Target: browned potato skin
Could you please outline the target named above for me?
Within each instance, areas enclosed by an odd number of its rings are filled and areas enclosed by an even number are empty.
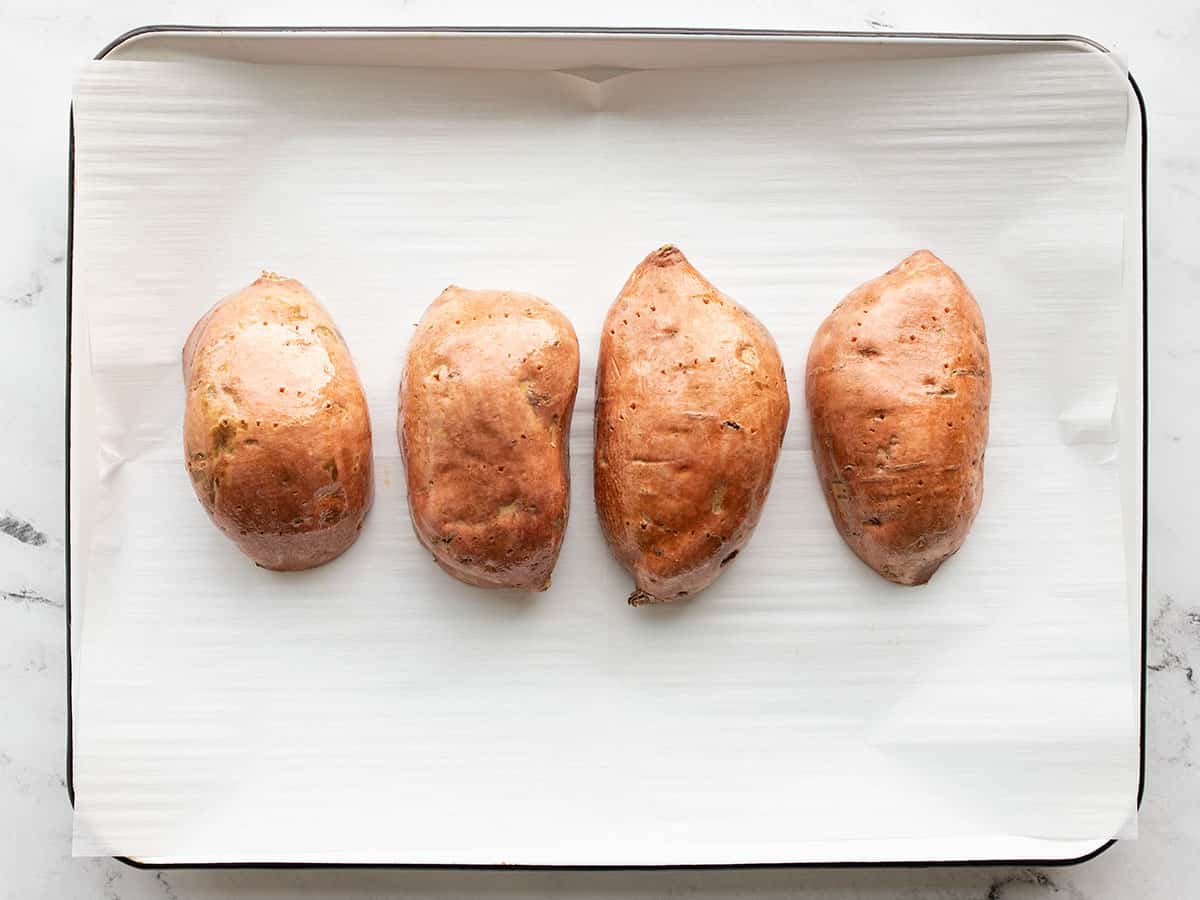
[[[529,294],[448,287],[427,309],[411,342],[399,393],[398,436],[406,472],[410,512],[417,537],[444,570],[465,583],[481,587],[540,591],[548,588],[564,535],[569,505],[569,434],[579,375],[579,344],[570,322],[551,303]]]
[[[311,568],[337,557],[355,541],[373,499],[372,440],[366,401],[350,352],[328,313],[299,281],[266,272],[248,287],[220,301],[194,327],[183,349],[183,371],[187,392],[184,422],[185,457],[195,492],[216,525],[262,568],[287,571]]]
[[[704,590],[746,543],[760,518],[789,416],[789,401],[783,364],[771,334],[754,316],[707,281],[674,246],[667,245],[653,252],[635,269],[608,313],[600,346],[595,425],[595,496],[602,526],[614,554],[634,576],[636,589],[629,598],[630,605],[665,602]]]
[[[884,578],[903,585],[923,585],[962,544],[981,504],[991,385],[990,365],[983,318],[975,299],[957,274],[930,251],[920,249],[885,274],[854,289],[825,320],[814,337],[807,362],[806,389],[814,456],[827,502],[839,532],[856,554]]]

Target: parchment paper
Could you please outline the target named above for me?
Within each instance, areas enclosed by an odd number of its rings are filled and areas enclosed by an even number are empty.
[[[555,72],[103,62],[83,71],[76,92],[75,305],[91,346],[85,398],[94,405],[98,453],[74,478],[92,492],[77,673],[75,853],[177,861],[316,861],[575,864],[731,863],[797,860],[813,844],[990,838],[1086,840],[1112,837],[1133,813],[1138,757],[1133,648],[1137,511],[1121,505],[1140,469],[1125,368],[1132,292],[1121,261],[1131,189],[1123,76],[1098,54],[1048,52],[929,60],[634,72],[601,83]],[[625,604],[631,581],[607,553],[591,498],[593,384],[601,318],[634,264],[663,242],[675,242],[714,283],[752,309],[773,332],[786,360],[793,413],[769,502],[755,537],[714,587],[686,604],[633,610]],[[926,246],[954,265],[978,297],[987,322],[995,379],[983,507],[964,548],[922,589],[888,585],[851,556],[832,527],[812,465],[803,395],[803,364],[815,326],[847,291]],[[406,343],[425,306],[448,284],[528,290],[552,300],[574,321],[584,358],[572,437],[573,505],[564,549],[549,593],[511,596],[465,588],[438,570],[412,536],[395,436],[395,399]],[[371,408],[379,488],[361,540],[338,561],[308,573],[275,574],[254,567],[206,520],[182,463],[180,350],[191,324],[217,299],[249,283],[264,267],[301,278],[332,311],[356,356]]]

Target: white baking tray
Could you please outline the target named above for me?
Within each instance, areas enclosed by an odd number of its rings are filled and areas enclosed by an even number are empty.
[[[1038,146],[1073,114],[1070,59],[1109,59],[1099,46],[1079,37],[502,29],[143,29],[114,41],[92,78],[92,97],[118,63],[173,64],[215,108],[259,73],[282,93],[279,129],[351,87],[347,120],[370,119],[371,96],[409,116],[437,81],[493,89],[558,72],[568,100],[519,111],[537,129],[584,122],[615,104],[627,120],[704,110],[679,74],[696,72],[733,128],[763,98],[797,121],[826,119],[823,149],[853,157],[856,139],[882,134],[898,147],[874,192],[844,193],[861,206],[829,233],[805,231],[810,272],[780,257],[774,269],[719,228],[826,215],[839,197],[811,183],[813,210],[797,212],[805,174],[779,179],[776,193],[762,189],[794,153],[812,152],[804,128],[711,153],[725,163],[741,154],[756,190],[714,171],[658,204],[631,200],[638,220],[590,222],[595,261],[579,258],[584,283],[572,297],[570,265],[538,280],[556,228],[520,225],[509,240],[486,245],[504,226],[505,181],[489,184],[480,170],[465,176],[495,196],[500,212],[454,223],[462,243],[457,270],[427,246],[354,264],[378,268],[390,286],[341,276],[321,255],[344,252],[337,234],[252,249],[311,284],[347,334],[369,385],[378,464],[379,494],[366,531],[350,554],[299,582],[250,569],[203,521],[181,464],[171,467],[172,412],[155,419],[161,389],[124,386],[114,428],[113,383],[103,362],[121,353],[178,379],[176,337],[220,293],[253,275],[229,244],[228,259],[187,271],[199,287],[194,298],[153,270],[173,236],[99,188],[131,196],[177,191],[182,231],[214,212],[236,235],[238,205],[262,201],[216,191],[202,201],[159,129],[153,79],[129,111],[163,146],[130,145],[137,160],[114,159],[84,183],[100,148],[73,148],[71,372],[68,392],[71,690],[68,772],[76,806],[76,853],[112,853],[149,865],[241,863],[622,866],[1078,862],[1131,834],[1142,779],[1145,419],[1144,122],[1132,79],[1121,164],[1100,181],[1125,187],[1119,217],[1096,224],[1096,237],[937,244],[978,293],[991,330],[998,385],[983,511],[964,550],[931,586],[905,592],[871,577],[836,539],[806,454],[802,364],[812,326],[850,288],[924,243],[937,225],[921,225],[922,204],[962,217],[967,232],[1004,199],[966,179],[957,211],[955,198],[888,196],[907,164],[934,161],[951,180],[994,141],[1011,167],[1038,166]],[[591,343],[607,303],[645,250],[676,240],[718,285],[756,310],[781,341],[794,413],[765,520],[735,567],[710,591],[683,607],[632,611],[622,603],[627,585],[600,541],[590,503]],[[393,441],[394,370],[412,322],[445,282],[542,291],[571,314],[581,338],[584,371],[573,433],[573,515],[554,590],[529,602],[480,595],[452,583],[421,556],[410,533]],[[894,73],[959,73],[970,91],[973,61],[1062,66],[1062,96],[1048,75],[1027,98],[1048,116],[1044,133],[1030,128],[1020,92],[973,124],[961,153],[929,152],[954,123],[914,107],[876,111],[915,124],[873,132],[871,115],[829,124],[838,87],[812,87],[811,107],[789,107],[788,78],[801,94],[816,83],[862,85]],[[1128,753],[1106,756],[1107,824],[1057,834],[1053,808],[1084,803],[1056,785],[1087,784],[1088,754],[1062,746],[1116,731]],[[1004,506],[1023,433],[1046,440],[1045,458],[1079,460],[1060,474],[1046,462],[1041,505]],[[1102,534],[1090,558],[1068,538],[1088,528],[1091,465],[1110,466],[1119,526]],[[1049,318],[1081,339],[1055,345],[1044,372],[1014,367],[1010,379],[1005,344],[1046,339],[1038,323]],[[422,728],[377,727],[380,710],[415,708],[495,718],[489,729],[456,723],[451,714]],[[513,134],[480,129],[481,108],[429,109],[487,151]],[[1043,411],[1004,408],[1012,378],[1044,377],[1053,402]],[[1110,278],[1109,306],[1073,295],[1058,270],[1078,270],[1086,294],[1089,255]],[[1069,313],[988,294],[1005,268],[1027,279],[1030,297],[1065,304]],[[100,270],[110,243],[137,233],[139,270]],[[140,534],[133,513],[175,502],[177,526]],[[1026,634],[985,674],[988,634]],[[1117,350],[1110,378],[1089,378],[1092,342]],[[1020,535],[1063,528],[1062,547],[1022,552]],[[1064,715],[1101,701],[1093,728],[1056,730]],[[113,485],[158,461],[139,501]],[[692,200],[728,214],[705,230],[687,219]],[[1097,189],[1065,155],[1060,179],[1072,191]],[[621,94],[621,77],[664,72],[633,100]],[[456,769],[438,774],[422,756],[423,741],[454,758]],[[338,164],[337,142],[306,144],[314,166]],[[1004,226],[1036,232],[1058,213],[1050,199],[1026,222]],[[1089,575],[1108,561],[1121,577],[1092,596]],[[708,156],[680,148],[683,170],[695,178]],[[376,681],[352,696],[337,667]],[[235,692],[204,669],[241,667]],[[659,161],[666,148],[652,128],[636,134]],[[249,645],[205,629],[250,628]],[[324,754],[287,746],[306,730]],[[848,744],[843,718],[870,725]],[[289,95],[287,72],[314,88]],[[380,303],[403,306],[380,328]],[[608,186],[579,184],[597,205]],[[361,834],[358,842],[338,843],[332,830]]]

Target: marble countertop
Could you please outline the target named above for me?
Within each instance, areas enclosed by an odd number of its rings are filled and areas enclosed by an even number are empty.
[[[1200,477],[1187,461],[1200,441],[1200,425],[1189,407],[1200,382],[1200,309],[1190,292],[1200,290],[1200,266],[1195,250],[1200,218],[1200,8],[1188,0],[1146,0],[1140,3],[1016,0],[987,11],[953,0],[901,4],[698,0],[646,4],[628,0],[569,5],[551,2],[366,3],[348,0],[325,12],[299,12],[295,4],[122,0],[95,8],[82,0],[15,0],[0,7],[0,158],[5,170],[0,250],[0,406],[9,421],[0,451],[0,761],[0,892],[3,898],[140,898],[457,896],[501,895],[896,898],[993,900],[1059,896],[1073,900],[1191,897],[1200,883],[1200,782],[1192,768],[1200,759],[1200,693],[1193,667],[1200,665],[1200,577],[1191,566],[1190,503],[1200,491]],[[1126,60],[1145,94],[1149,124],[1150,243],[1149,630],[1146,785],[1137,841],[1123,841],[1090,863],[1071,868],[864,870],[747,870],[652,872],[510,872],[393,870],[136,870],[113,860],[70,857],[71,811],[65,788],[66,695],[64,634],[63,409],[67,160],[67,120],[73,72],[109,40],[132,27],[161,22],[207,24],[523,24],[706,26],[1083,34],[1115,50]]]

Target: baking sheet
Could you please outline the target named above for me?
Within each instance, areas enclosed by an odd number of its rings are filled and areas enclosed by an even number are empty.
[[[1126,87],[1102,55],[1041,51],[993,57],[629,73],[600,83],[568,73],[105,62],[84,71],[76,93],[75,300],[88,329],[98,448],[78,669],[75,852],[182,861],[241,860],[577,864],[790,862],[812,844],[985,836],[1088,840],[1112,837],[1133,812],[1138,763],[1129,599],[1132,574],[1120,490],[1139,475],[1121,377],[1131,292],[1121,263],[1129,195]],[[767,322],[785,355],[795,408],[770,501],[755,538],[719,584],[687,605],[635,610],[623,605],[630,581],[607,555],[590,500],[592,380],[602,314],[636,261],[663,241],[677,242],[705,274]],[[887,586],[853,559],[830,524],[809,457],[802,361],[815,325],[847,290],[927,245],[957,268],[977,294],[988,322],[995,380],[984,506],[965,548],[922,590]],[[394,434],[394,398],[406,341],[424,307],[448,283],[530,290],[554,300],[575,322],[584,359],[574,431],[573,515],[551,592],[496,597],[451,582],[421,552],[410,531]],[[301,277],[334,313],[356,356],[372,408],[379,482],[375,508],[357,545],[333,565],[295,576],[254,569],[211,526],[193,497],[180,457],[180,346],[195,317],[266,267]]]

